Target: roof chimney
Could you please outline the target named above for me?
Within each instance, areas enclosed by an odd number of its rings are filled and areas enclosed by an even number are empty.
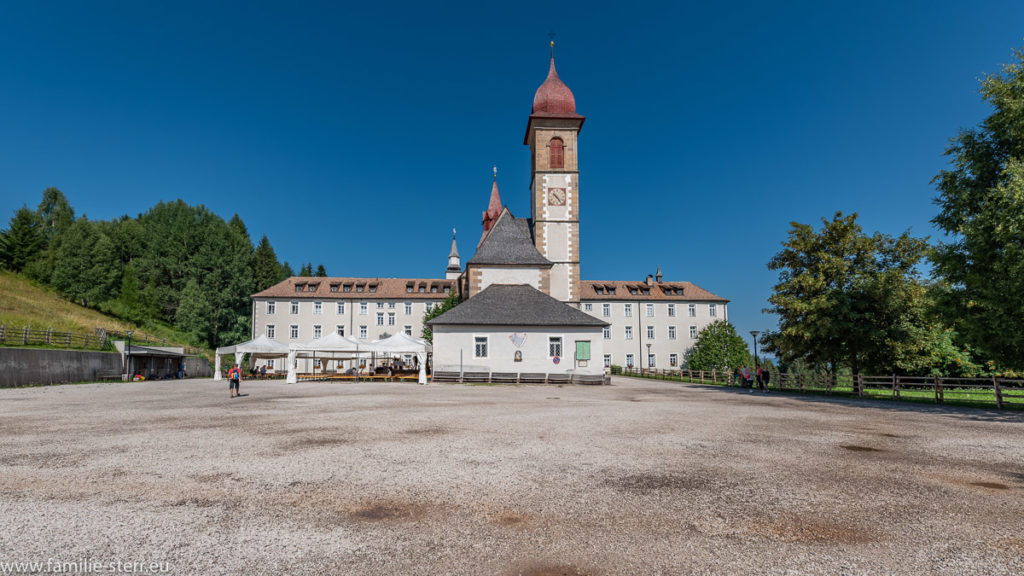
[[[649,286],[653,285],[653,276],[649,274],[646,278],[646,284]]]
[[[663,277],[660,267],[661,266],[658,266],[655,278],[657,283],[662,283]]]

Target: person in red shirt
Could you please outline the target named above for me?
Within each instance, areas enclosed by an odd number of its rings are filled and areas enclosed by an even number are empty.
[[[233,368],[229,370],[228,375],[230,397],[235,397],[240,395],[239,390],[241,375],[241,371],[238,364],[234,364]]]

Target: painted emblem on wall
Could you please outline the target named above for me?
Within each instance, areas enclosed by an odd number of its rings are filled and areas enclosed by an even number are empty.
[[[522,360],[522,353],[520,350],[516,350],[514,354],[514,362],[521,362]]]
[[[518,333],[515,332],[509,335],[510,340],[516,348],[521,348],[525,342],[527,338],[527,333]]]

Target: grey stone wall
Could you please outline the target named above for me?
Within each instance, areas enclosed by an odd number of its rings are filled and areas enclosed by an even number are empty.
[[[39,385],[97,381],[98,373],[107,372],[123,372],[124,368],[121,355],[117,353],[82,351],[0,347],[0,388],[31,385]],[[186,358],[186,371],[190,377],[212,377],[212,370],[206,358]]]

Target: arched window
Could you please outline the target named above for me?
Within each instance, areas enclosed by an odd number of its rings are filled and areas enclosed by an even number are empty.
[[[561,169],[564,167],[563,142],[561,139],[556,137],[551,140],[549,144],[549,169]]]

